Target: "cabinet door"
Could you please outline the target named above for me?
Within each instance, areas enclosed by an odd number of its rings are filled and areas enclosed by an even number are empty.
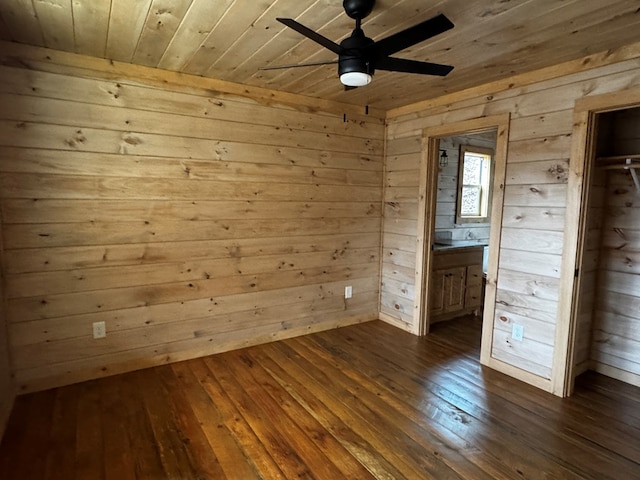
[[[430,302],[430,307],[431,315],[436,316],[443,313],[455,312],[464,308],[465,294],[466,267],[456,267],[433,271]]]
[[[448,269],[445,278],[445,303],[444,312],[455,312],[464,308],[465,297],[466,267],[457,267],[455,268]]]

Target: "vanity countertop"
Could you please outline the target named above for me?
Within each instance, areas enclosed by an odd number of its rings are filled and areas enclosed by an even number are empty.
[[[446,251],[458,249],[464,249],[476,247],[484,247],[488,245],[485,243],[480,243],[476,241],[454,241],[450,242],[438,242],[434,243],[433,250],[436,251]]]

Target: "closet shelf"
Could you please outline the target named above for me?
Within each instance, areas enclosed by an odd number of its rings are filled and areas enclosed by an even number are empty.
[[[596,165],[600,168],[604,168],[608,169],[608,167],[616,168],[629,169],[631,165],[636,167],[640,166],[640,153],[638,154],[627,155],[617,156],[610,156],[600,157],[596,158]]]

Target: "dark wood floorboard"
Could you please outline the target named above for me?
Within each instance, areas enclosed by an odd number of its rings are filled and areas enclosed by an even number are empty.
[[[181,479],[428,479],[447,480],[576,479],[599,480],[640,479],[640,389],[591,372],[579,377],[574,397],[560,399],[479,365],[480,320],[468,317],[434,325],[431,335],[420,339],[378,321],[18,397],[0,446],[0,479],[14,480],[45,479]]]

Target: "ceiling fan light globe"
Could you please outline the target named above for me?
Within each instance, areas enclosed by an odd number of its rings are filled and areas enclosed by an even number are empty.
[[[348,86],[355,87],[359,87],[367,85],[371,82],[372,78],[370,74],[363,72],[347,72],[340,75],[340,80],[343,85]]]

